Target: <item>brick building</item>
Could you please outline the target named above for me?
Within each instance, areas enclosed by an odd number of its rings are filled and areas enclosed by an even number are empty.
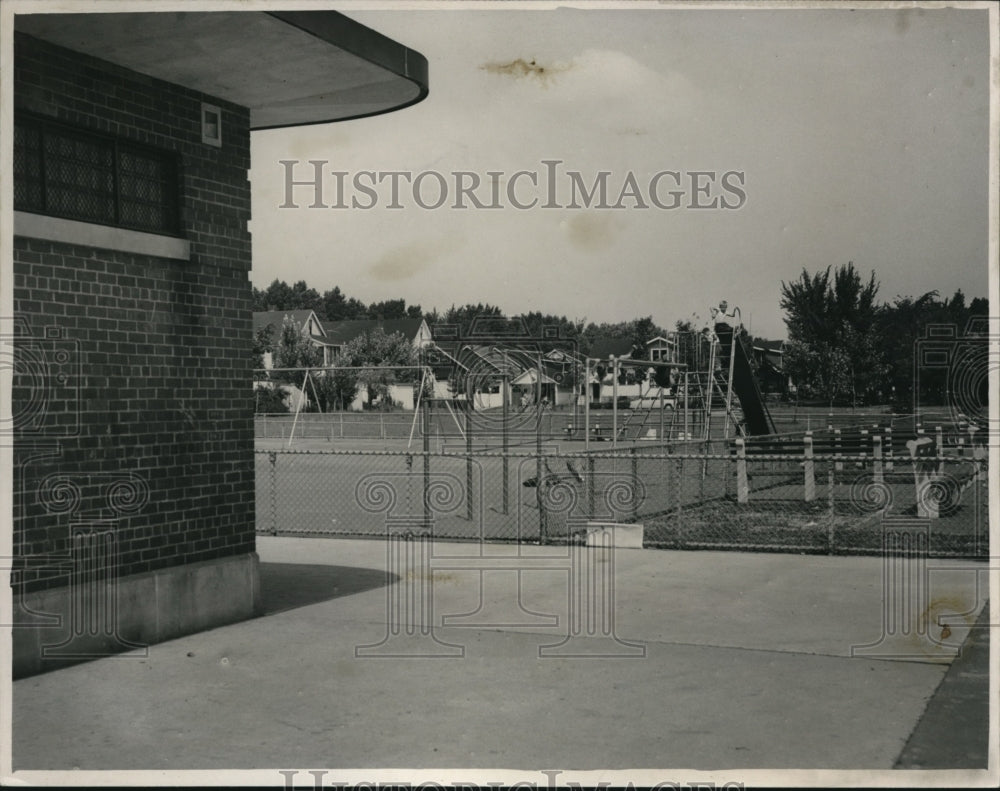
[[[334,121],[399,109],[426,96],[426,62],[419,54],[333,12],[24,15],[14,17],[13,294],[5,294],[1,314],[15,318],[3,331],[15,349],[11,412],[14,475],[4,501],[13,504],[13,669],[16,676],[144,645],[252,616],[260,605],[255,532],[251,362],[250,131],[255,129]]]

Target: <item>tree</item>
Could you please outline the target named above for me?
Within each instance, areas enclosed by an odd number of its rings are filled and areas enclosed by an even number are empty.
[[[312,310],[320,313],[323,307],[322,298],[315,288],[310,288],[304,280],[300,280],[293,284],[291,291],[291,296],[292,304],[289,309],[302,310]]]
[[[265,290],[254,289],[254,309],[258,311],[279,310],[291,310],[291,288],[283,281],[275,279]]]
[[[283,413],[288,411],[284,401],[286,394],[285,390],[279,385],[265,380],[258,387],[257,374],[254,374],[254,385],[255,413]],[[252,345],[252,366],[255,371],[264,368],[264,354],[271,351],[273,340],[274,330],[273,326],[269,324],[254,333]]]
[[[369,409],[377,397],[384,404],[388,402],[389,385],[399,382],[412,382],[418,379],[416,368],[418,364],[417,354],[410,340],[401,333],[386,334],[381,327],[371,331],[365,332],[347,343],[336,360],[337,368],[359,368],[363,369],[355,374],[357,383],[366,387]],[[414,370],[387,370],[384,366],[412,366]]]
[[[791,340],[786,344],[783,358],[785,371],[797,384],[801,395],[807,398],[815,397],[828,400],[830,404],[850,392],[850,366],[844,351],[828,343],[816,342],[809,344],[795,340]]]
[[[285,402],[287,395],[285,388],[276,383],[262,383],[261,387],[256,385],[254,390],[255,402],[255,414],[285,414],[290,410]]]
[[[878,310],[875,303],[879,285],[873,272],[865,283],[852,263],[834,270],[832,281],[830,268],[812,276],[804,269],[798,280],[781,284],[781,306],[786,313],[785,322],[788,329],[789,345],[785,355],[786,367],[799,386],[831,402],[849,397],[852,405],[880,390],[886,370],[877,329]]]
[[[882,306],[878,315],[877,330],[887,361],[886,389],[891,397],[893,410],[897,412],[908,413],[918,405],[940,405],[948,402],[950,368],[945,365],[919,365],[918,355],[921,341],[926,335],[927,328],[932,325],[945,325],[951,328],[957,344],[970,345],[978,342],[976,338],[965,335],[971,319],[988,316],[988,301],[981,298],[975,298],[967,305],[964,293],[960,289],[950,298],[940,299],[937,290],[927,292],[918,297],[897,296],[892,304]],[[920,385],[919,391],[914,391],[915,380]],[[974,377],[964,377],[971,381]]]
[[[581,331],[581,344],[586,352],[596,340],[602,338],[618,338],[631,340],[634,354],[644,355],[647,342],[656,337],[666,335],[666,331],[654,322],[651,316],[621,322],[596,324],[591,322]]]
[[[298,369],[313,368],[322,364],[322,352],[304,332],[302,326],[290,316],[285,316],[273,353],[274,369]],[[305,370],[276,370],[272,376],[275,380],[288,383],[302,389],[305,384]]]
[[[552,327],[558,328],[559,337],[562,341],[577,339],[582,335],[585,325],[585,319],[570,320],[565,316],[558,316],[537,311],[532,311],[515,317],[523,321],[528,333],[535,338],[543,338],[545,328]]]
[[[326,368],[310,380],[315,388],[315,395],[318,401],[320,409],[325,412],[333,410],[346,410],[356,397],[360,385],[356,371],[349,370],[342,360],[336,359],[331,367]]]
[[[405,299],[394,299],[370,304],[367,312],[369,318],[392,320],[406,318],[408,314]],[[416,307],[419,312],[419,306]]]
[[[362,302],[354,298],[346,298],[338,286],[323,293],[321,300],[321,309],[316,312],[329,321],[336,321],[363,318],[367,316],[367,308]]]
[[[255,370],[265,368],[264,357],[265,353],[270,352],[272,347],[274,331],[273,325],[268,324],[255,332],[253,337],[252,346],[252,365]]]
[[[811,344],[830,339],[827,326],[830,300],[829,267],[825,272],[810,275],[804,268],[798,280],[787,284],[782,280],[780,306],[785,312],[785,323],[788,330],[789,341]]]
[[[442,322],[450,324],[459,324],[462,332],[467,332],[475,319],[483,317],[503,317],[504,313],[499,307],[485,303],[478,303],[474,305],[470,303],[456,308],[454,304],[444,314]]]
[[[254,288],[254,310],[261,311],[277,310],[282,311],[307,309],[321,313],[323,306],[321,297],[315,289],[309,287],[305,281],[301,280],[290,286],[283,281],[276,279],[263,292]]]

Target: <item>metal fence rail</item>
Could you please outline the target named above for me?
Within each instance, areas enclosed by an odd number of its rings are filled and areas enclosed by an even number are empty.
[[[881,553],[882,523],[888,519],[923,519],[930,527],[930,551],[941,556],[986,557],[988,525],[985,459],[954,455],[924,458],[920,469],[908,459],[879,467],[871,456],[819,455],[806,459],[800,454],[742,456],[734,452],[657,453],[634,447],[612,452],[381,451],[369,450],[257,450],[257,532],[276,535],[381,536],[401,526],[441,538],[500,541],[563,542],[580,540],[591,521],[643,523],[646,545],[679,548],[727,548],[842,553]]]
[[[318,439],[333,442],[338,440],[401,439],[421,435],[423,418],[414,419],[414,411],[337,411],[254,415],[256,439]],[[778,432],[777,437],[802,437],[808,430],[818,437],[839,430],[846,432],[863,430],[903,442],[925,428],[931,432],[941,425],[952,436],[956,416],[947,414],[917,416],[884,412],[862,414],[796,410],[785,407],[772,413]],[[512,446],[529,444],[539,436],[545,441],[574,441],[582,446],[586,429],[584,407],[562,405],[541,410],[511,411],[507,418]],[[662,449],[683,440],[685,433],[701,437],[702,424],[685,426],[683,415],[668,411],[623,409],[617,413],[618,440],[627,444],[644,440],[641,445]],[[437,406],[427,418],[429,435],[444,440],[463,439],[467,428],[465,411],[458,405],[452,410]],[[497,446],[501,443],[501,409],[474,411],[470,419],[476,441]],[[608,409],[590,411],[590,443],[611,444],[613,412]],[[718,416],[711,427],[713,440],[736,436],[732,428],[726,435],[725,420]]]

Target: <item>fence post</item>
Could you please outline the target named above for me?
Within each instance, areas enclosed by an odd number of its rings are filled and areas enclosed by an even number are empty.
[[[882,437],[879,435],[873,435],[873,478],[875,483],[882,483],[884,479],[883,476],[883,459]]]
[[[885,442],[886,464],[886,470],[891,472],[894,468],[893,463],[893,447],[892,430],[891,426],[885,429]]]
[[[270,468],[269,472],[270,484],[271,533],[273,535],[277,535],[277,495],[276,472],[276,463],[277,453],[271,450],[268,455]]]
[[[588,510],[590,520],[596,519],[595,467],[595,461],[593,456],[587,456],[587,470]]]
[[[539,540],[541,544],[546,544],[548,540],[546,501],[546,494],[548,487],[552,483],[548,479],[547,466],[541,454],[541,433],[539,432],[537,436],[538,454],[536,458],[537,482],[536,489],[538,501],[539,517]]]
[[[843,471],[843,462],[840,460],[842,455],[841,435],[841,431],[839,428],[834,430],[834,452],[837,459],[834,467],[836,471]]]
[[[828,468],[827,474],[828,486],[828,522],[827,529],[828,553],[832,555],[834,548],[834,542],[835,532],[834,528],[835,510],[835,473],[833,468]]]
[[[428,494],[430,483],[430,409],[429,402],[423,401],[424,429],[422,433],[423,466],[422,487],[423,517],[423,528],[429,531],[432,524],[432,516]]]
[[[978,449],[975,444],[974,440],[978,427],[974,426],[970,426],[968,430],[970,437],[969,441],[970,443],[969,452],[975,467],[975,472],[973,480],[977,482],[986,482],[986,461],[988,449],[985,445]]]
[[[466,489],[467,519],[472,522],[474,518],[473,483],[473,446],[472,423],[472,415],[471,404],[466,404],[465,436],[466,440]]]
[[[683,466],[684,458],[675,458],[673,482],[674,486],[674,492],[676,503],[676,511],[678,530],[679,532],[681,525],[682,508],[681,497],[681,493],[683,473]]]
[[[813,441],[811,432],[806,432],[804,439],[804,501],[811,502],[815,500],[815,471],[813,457]]]
[[[631,483],[633,494],[631,501],[631,517],[634,523],[638,517],[638,501],[639,485],[637,447],[631,448]]]
[[[737,499],[739,503],[748,503],[748,483],[745,442],[743,438],[735,439],[737,455]]]
[[[935,441],[936,454],[938,457],[938,474],[943,474],[944,463],[940,457],[944,456],[945,448],[944,450],[943,430],[942,426],[935,426],[935,433],[936,434]]]
[[[701,451],[703,455],[701,466],[701,473],[699,476],[699,485],[698,502],[705,502],[705,482],[708,474],[709,464],[709,460],[707,457],[711,450],[710,442],[706,440],[701,445]]]
[[[861,460],[860,464],[863,469],[867,469],[868,457],[868,452],[870,436],[868,429],[861,429],[861,441],[860,445],[861,449]]]
[[[925,518],[936,519],[939,515],[938,504],[932,491],[933,484],[938,477],[938,469],[941,462],[934,460],[936,453],[933,440],[920,431],[917,439],[909,441],[907,445],[910,453],[913,471],[916,499],[916,513],[918,518]]]

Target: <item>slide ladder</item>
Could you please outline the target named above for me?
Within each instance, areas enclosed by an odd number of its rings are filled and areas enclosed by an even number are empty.
[[[723,371],[732,371],[732,389],[739,400],[743,413],[747,435],[760,436],[776,433],[773,420],[765,403],[757,382],[747,353],[738,335],[734,336],[734,328],[728,324],[716,323],[714,329],[719,342],[720,359]]]

